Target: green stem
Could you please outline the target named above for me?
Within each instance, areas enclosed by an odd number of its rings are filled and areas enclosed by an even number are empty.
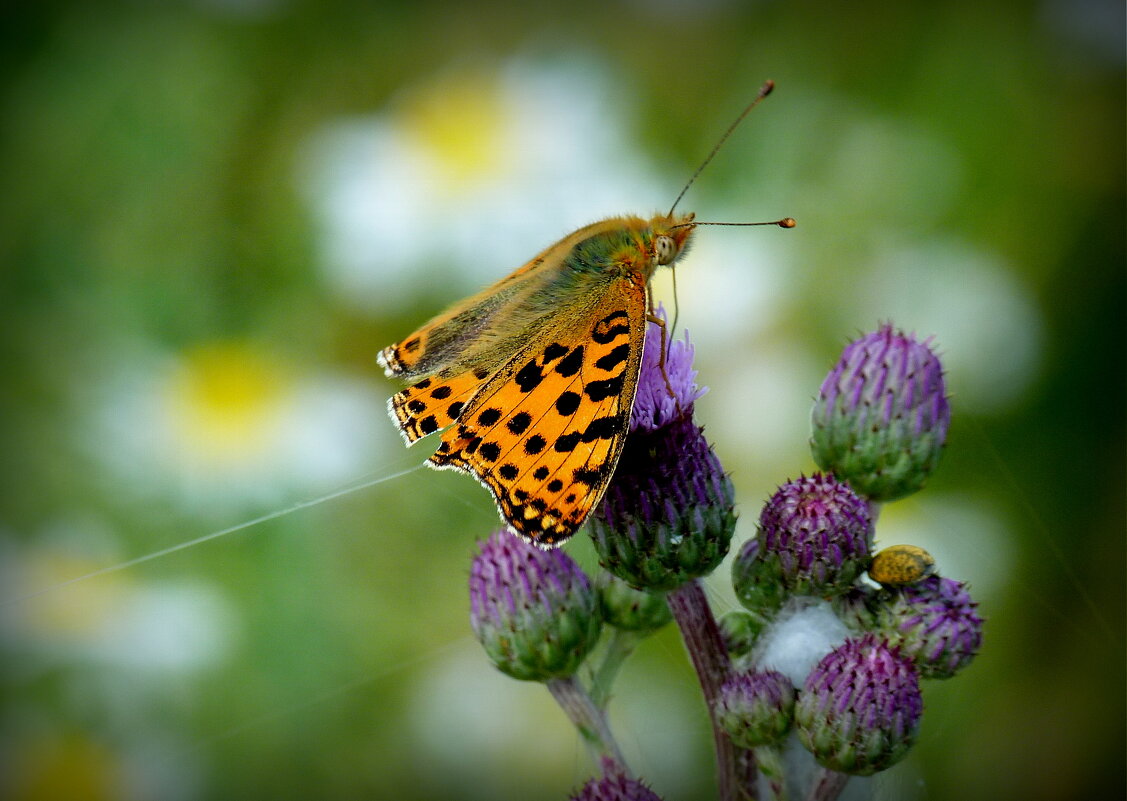
[[[712,724],[717,760],[717,776],[719,801],[754,801],[757,797],[755,757],[751,751],[737,747],[720,727],[715,715],[715,705],[721,686],[730,673],[730,661],[718,626],[712,613],[699,580],[695,579],[668,593],[667,601],[679,628],[700,682]]]
[[[611,772],[630,777],[626,763],[610,730],[603,712],[594,702],[591,697],[574,676],[549,680],[546,685],[554,698],[581,735],[594,760],[605,776]]]
[[[762,746],[754,749],[760,771],[766,777],[770,794],[770,801],[787,801],[785,766],[782,747],[776,746]]]
[[[613,684],[619,670],[624,662],[634,650],[643,637],[635,632],[613,628],[605,651],[597,668],[592,670],[591,681],[591,697],[598,710],[604,711],[609,701]]]

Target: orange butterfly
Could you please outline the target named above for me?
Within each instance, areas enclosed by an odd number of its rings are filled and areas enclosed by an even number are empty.
[[[685,251],[696,225],[693,214],[674,215],[672,211],[645,219],[634,216],[614,217],[583,227],[554,244],[512,274],[434,318],[405,339],[380,351],[379,362],[388,376],[415,382],[389,399],[389,412],[409,444],[441,430],[441,443],[428,461],[432,467],[468,472],[490,490],[506,525],[525,540],[545,548],[559,545],[575,533],[604,494],[618,460],[628,429],[641,365],[647,318],[664,324],[653,315],[648,283],[656,267],[673,264]],[[722,138],[713,153],[751,108],[771,90],[769,82]],[[792,227],[790,218],[773,224]]]

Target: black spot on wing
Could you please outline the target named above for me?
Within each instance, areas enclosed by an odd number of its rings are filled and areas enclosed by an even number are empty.
[[[452,388],[448,385],[443,385],[436,388],[431,392],[431,396],[436,399],[441,400],[448,398],[452,393]]]
[[[596,418],[590,421],[587,426],[582,435],[582,442],[590,442],[600,439],[609,439],[622,429],[622,418],[617,415],[611,415]]]
[[[554,443],[553,447],[556,452],[564,453],[573,451],[578,444],[581,436],[580,432],[571,432],[559,436]]]
[[[575,375],[582,366],[584,347],[581,345],[573,349],[555,367],[555,372],[562,376],[567,377]]]
[[[581,395],[569,390],[562,393],[556,400],[555,405],[556,411],[563,416],[571,416],[578,409],[581,399]]]
[[[612,341],[618,336],[629,333],[628,315],[626,311],[620,310],[611,313],[597,322],[592,330],[592,339],[599,344],[607,344]]]
[[[576,482],[591,486],[598,484],[602,476],[601,465],[594,468],[588,468],[584,467],[578,468],[574,471],[573,476]]]
[[[543,362],[545,366],[549,363],[565,355],[568,351],[567,347],[554,342],[546,348],[543,355]]]
[[[624,382],[624,375],[619,375],[614,377],[601,380],[591,381],[584,385],[584,392],[593,401],[602,401],[610,397],[619,395],[622,393]]]
[[[495,407],[491,407],[484,410],[478,417],[478,422],[484,426],[493,426],[501,419],[501,410]]]
[[[536,480],[542,480],[548,476],[550,471],[547,466],[540,466],[534,471],[533,476]]]
[[[419,428],[423,433],[424,435],[432,433],[439,429],[439,425],[436,419],[432,414],[420,420],[419,423]]]
[[[456,401],[450,405],[447,411],[448,414],[451,419],[458,419],[465,404],[461,401]]]
[[[534,434],[527,439],[524,443],[524,450],[527,455],[535,455],[541,452],[544,448],[546,444],[545,438],[538,434]]]
[[[605,371],[610,371],[627,360],[629,355],[630,347],[626,342],[617,346],[609,352],[595,361],[595,367]]]
[[[514,378],[515,382],[522,392],[528,393],[537,387],[543,380],[543,375],[540,367],[535,360],[532,360],[518,371]]]
[[[516,479],[519,474],[519,469],[514,465],[510,463],[505,464],[500,466],[497,471],[502,478],[508,481],[512,481]]]
[[[480,454],[483,459],[492,462],[496,461],[500,455],[500,448],[498,444],[494,442],[486,442],[480,446]]]
[[[532,419],[530,414],[522,411],[513,416],[507,423],[508,430],[515,435],[520,435],[526,430],[531,423]]]

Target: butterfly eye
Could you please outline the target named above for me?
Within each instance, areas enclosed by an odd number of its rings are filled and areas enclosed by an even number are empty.
[[[655,258],[657,265],[667,265],[671,263],[676,255],[676,245],[671,237],[664,235],[660,235],[655,238],[654,246]]]

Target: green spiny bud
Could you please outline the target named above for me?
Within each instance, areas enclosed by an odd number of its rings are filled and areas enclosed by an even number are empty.
[[[605,621],[619,629],[643,633],[653,632],[663,627],[673,619],[663,593],[657,593],[635,589],[619,578],[606,571],[600,571],[596,579],[596,585],[599,595]]]
[[[795,719],[800,740],[822,765],[838,772],[855,775],[867,775],[887,769],[906,755],[917,736],[923,706],[918,675],[909,657],[872,634],[856,639],[849,639],[824,657],[806,679],[795,710]]]
[[[791,680],[777,671],[734,673],[721,686],[715,705],[716,719],[736,744],[744,748],[752,748],[780,743],[790,729],[794,718],[795,692]]]
[[[471,626],[491,660],[504,673],[521,680],[543,681],[572,675],[597,642],[601,624],[599,600],[587,577],[571,557],[561,550],[541,550],[501,530],[482,542],[472,564],[470,578]]]
[[[817,465],[848,482],[860,495],[877,502],[896,500],[920,489],[935,468],[946,439],[950,415],[941,364],[930,347],[930,339],[922,342],[887,325],[849,344],[823,383],[812,413],[812,450]]]

